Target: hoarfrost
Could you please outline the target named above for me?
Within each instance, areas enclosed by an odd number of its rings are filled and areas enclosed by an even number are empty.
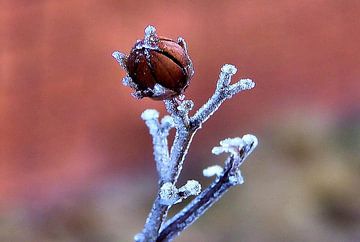
[[[133,81],[131,77],[127,75],[128,76],[125,76],[122,80],[122,84],[125,86],[135,89],[137,89],[137,84],[134,82]]]
[[[124,70],[127,70],[126,64],[127,58],[128,57],[124,54],[118,51],[114,51],[112,54],[112,55],[115,59],[120,65]]]
[[[236,169],[236,171],[230,176],[229,177],[229,182],[233,185],[243,184],[244,183],[244,179],[241,173],[240,169]]]
[[[258,140],[257,137],[251,134],[247,134],[242,137],[242,138],[246,145],[249,146],[250,150],[247,152],[249,152],[256,148],[258,144]]]
[[[223,168],[221,166],[217,165],[213,165],[213,166],[208,167],[204,169],[203,170],[203,176],[208,177],[216,176],[220,176],[223,171]]]
[[[165,94],[167,89],[160,84],[158,83],[156,83],[152,91],[153,91],[153,95],[156,96],[160,96],[164,94]]]
[[[180,105],[177,108],[178,110],[186,113],[193,109],[194,104],[192,100],[185,100],[183,101],[182,101]]]
[[[233,65],[229,64],[225,64],[221,69],[221,71],[227,74],[232,74],[230,75],[236,74],[237,70],[237,68]]]
[[[141,118],[146,121],[148,120],[155,119],[159,118],[159,112],[157,110],[153,109],[149,109],[145,110],[141,115]]]
[[[245,142],[239,137],[235,137],[237,138],[228,138],[224,140],[220,141],[220,146],[216,147],[213,148],[212,151],[213,154],[218,155],[222,153],[230,153],[235,156],[239,156],[239,153],[242,148],[245,144]]]
[[[179,199],[177,193],[178,191],[174,184],[173,184],[170,182],[166,182],[161,186],[159,194],[161,199],[161,203],[165,205],[171,205],[173,204]]]
[[[184,194],[183,197],[185,198],[191,195],[198,195],[201,191],[201,185],[198,181],[194,180],[188,180],[186,184],[180,188],[179,189],[179,193],[183,193]]]

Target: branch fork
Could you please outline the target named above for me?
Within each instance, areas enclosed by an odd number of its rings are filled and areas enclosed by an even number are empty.
[[[231,79],[237,70],[233,65],[226,64],[222,67],[214,94],[209,99],[193,116],[189,116],[189,112],[193,109],[194,103],[190,100],[186,100],[183,95],[169,100],[164,100],[166,110],[170,115],[164,116],[159,122],[159,112],[153,109],[145,110],[141,116],[148,127],[153,140],[154,153],[159,179],[159,190],[145,225],[143,231],[135,236],[135,242],[160,241],[170,241],[197,219],[230,188],[244,182],[240,169],[240,166],[257,145],[258,141],[254,135],[246,135],[241,138],[238,137],[221,141],[219,146],[213,148],[212,152],[217,155],[223,153],[228,153],[229,157],[225,162],[223,167],[218,165],[207,168],[203,170],[204,176],[216,176],[215,180],[204,190],[200,194],[201,186],[196,180],[191,180],[183,186],[177,189],[175,185],[180,174],[182,166],[192,139],[197,130],[201,127],[220,106],[225,100],[242,91],[251,89],[256,85],[249,79],[242,79],[231,85]],[[180,202],[191,195],[196,196],[190,204],[172,218],[165,222],[167,213],[172,205]],[[168,145],[168,135],[171,128],[176,128],[176,135],[170,151]]]

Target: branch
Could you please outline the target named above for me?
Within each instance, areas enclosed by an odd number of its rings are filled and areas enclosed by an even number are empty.
[[[237,83],[230,85],[231,79],[232,77],[237,71],[236,67],[229,64],[225,64],[221,69],[216,89],[213,95],[209,99],[195,114],[195,115],[190,118],[190,122],[193,126],[197,127],[201,127],[201,124],[205,122],[220,106],[226,99],[230,99],[234,95],[244,90],[248,90],[254,88],[255,84],[252,80],[248,79],[240,79]]]
[[[222,147],[216,147],[213,149],[213,153],[229,152],[231,155],[225,162],[225,166],[222,172],[209,187],[204,190],[189,204],[181,211],[168,221],[164,225],[156,242],[170,241],[195,221],[211,207],[215,203],[233,186],[244,183],[239,167],[252,151],[253,151],[257,144],[257,140],[255,136],[249,135],[245,135],[242,139],[238,138],[225,140],[221,142]],[[218,167],[213,167],[214,175],[218,169]]]
[[[161,188],[164,184],[169,183],[174,187],[179,176],[187,153],[193,137],[196,132],[209,117],[217,110],[224,100],[228,99],[237,93],[243,90],[247,90],[253,88],[255,84],[250,79],[241,80],[234,84],[230,85],[232,75],[236,73],[236,68],[232,65],[224,65],[221,69],[215,92],[211,98],[197,111],[193,117],[189,118],[189,112],[193,107],[193,102],[190,100],[184,100],[184,95],[168,100],[164,101],[166,109],[171,116],[176,128],[176,134],[169,156],[164,152],[164,148],[168,152],[166,134],[165,139],[159,130],[158,117],[158,113],[154,114],[154,111],[150,111],[152,117],[150,118],[143,114],[143,118],[148,126],[153,137],[154,149],[154,154],[158,169],[159,175],[159,189],[152,207],[145,224],[143,231],[135,236],[135,242],[151,242],[156,240],[161,226],[166,218],[167,213],[173,203],[164,203],[164,199],[161,198]],[[239,176],[241,170],[231,171],[231,174],[236,174]],[[234,158],[234,161],[239,160]]]

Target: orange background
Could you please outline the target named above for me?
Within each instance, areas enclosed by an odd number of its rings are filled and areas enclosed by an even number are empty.
[[[256,88],[227,101],[196,136],[184,168],[184,180],[200,177],[201,168],[220,160],[210,154],[211,148],[224,138],[253,133],[260,139],[260,146],[243,170],[250,169],[246,177],[248,183],[254,183],[250,194],[270,194],[275,189],[281,189],[285,194],[293,188],[276,183],[284,180],[284,173],[301,170],[305,174],[318,168],[311,167],[319,160],[317,155],[303,156],[304,149],[311,154],[324,154],[337,160],[336,164],[347,164],[348,159],[354,160],[346,169],[359,172],[360,66],[360,1],[319,0],[307,1],[132,1],[51,1],[0,1],[0,209],[4,212],[0,219],[0,241],[24,240],[17,231],[25,227],[31,241],[70,241],[99,241],[128,240],[141,226],[149,208],[156,184],[150,136],[140,117],[141,112],[147,108],[157,108],[164,115],[163,103],[145,99],[138,101],[130,96],[130,89],[122,86],[120,80],[126,74],[110,56],[115,49],[128,53],[137,39],[142,38],[144,28],[149,24],[156,26],[159,34],[171,38],[184,37],[188,44],[189,52],[195,66],[195,75],[186,93],[187,98],[194,100],[196,109],[213,93],[220,67],[227,62],[239,67],[235,79],[250,78],[256,82]],[[70,223],[59,236],[56,225],[63,224],[64,218],[54,211],[63,211],[65,204],[71,204],[71,211],[81,208],[84,201],[96,204],[109,201],[108,214],[101,210],[106,225],[93,225],[87,217],[74,225],[73,221],[84,213],[68,218]],[[296,241],[321,241],[332,227],[320,229],[307,237],[300,233],[280,233],[281,229],[255,220],[248,223],[269,225],[266,229],[259,229],[264,237],[255,238],[249,229],[242,241],[278,241],[292,238]],[[237,230],[224,232],[220,226],[217,234],[226,234],[230,237],[207,236],[195,227],[183,241],[238,241]],[[128,222],[128,230],[106,230],[117,212],[119,217],[125,207],[135,210],[128,214],[137,218]],[[360,209],[352,199],[360,199],[358,192],[343,206],[350,209],[350,225],[360,226]],[[359,234],[340,230],[342,241],[359,238]],[[46,228],[37,219],[51,216],[54,227]],[[358,172],[348,186],[352,195],[359,180]],[[273,180],[261,180],[269,169],[274,169]],[[245,224],[241,212],[237,218],[224,218],[224,221],[242,220],[241,224]],[[144,199],[135,192],[143,188],[148,197]],[[338,133],[346,133],[341,144],[330,143],[339,141]],[[99,231],[94,236],[80,237],[90,231]],[[264,184],[273,183],[278,185],[263,190]],[[221,213],[222,200],[213,212]],[[264,206],[264,211],[271,211],[273,205]],[[124,221],[120,220],[117,227],[125,227]],[[56,231],[57,236],[53,237],[47,231]],[[232,206],[230,199],[222,206]],[[216,224],[214,216],[208,223]],[[95,237],[110,233],[109,237]],[[131,198],[140,200],[137,205]]]

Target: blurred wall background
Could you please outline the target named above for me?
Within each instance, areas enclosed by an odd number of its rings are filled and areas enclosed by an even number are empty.
[[[160,35],[176,38],[180,35],[186,39],[196,72],[186,95],[199,107],[213,92],[220,67],[226,63],[234,64],[239,68],[235,78],[250,77],[257,83],[256,88],[227,101],[194,138],[180,183],[197,177],[205,186],[210,181],[200,178],[202,168],[215,163],[221,164],[222,160],[211,155],[211,148],[224,138],[253,133],[259,137],[261,145],[243,168],[246,184],[230,192],[198,222],[185,232],[177,241],[360,241],[360,82],[360,23],[359,18],[360,2],[355,0],[269,1],[122,1],[108,0],[104,1],[2,0],[0,7],[0,241],[129,241],[142,226],[154,195],[156,178],[152,155],[151,139],[139,115],[145,108],[157,108],[164,114],[163,103],[144,99],[139,102],[130,96],[130,90],[119,83],[125,73],[110,56],[113,51],[118,50],[128,53],[137,39],[142,38],[144,28],[149,24],[155,25]]]

